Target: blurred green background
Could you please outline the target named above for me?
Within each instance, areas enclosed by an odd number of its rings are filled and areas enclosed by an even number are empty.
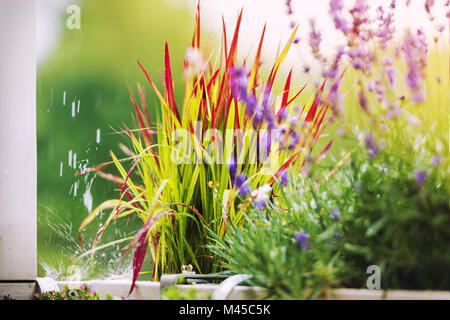
[[[120,130],[124,123],[131,126],[133,110],[128,89],[136,90],[136,83],[145,84],[150,109],[155,110],[158,103],[151,93],[145,77],[136,63],[136,58],[141,61],[158,85],[163,72],[165,40],[169,42],[177,101],[181,101],[183,90],[183,58],[193,30],[194,12],[187,1],[138,0],[134,1],[110,0],[87,0],[75,3],[81,7],[81,30],[69,30],[64,23],[70,15],[64,11],[60,15],[62,29],[57,45],[38,67],[37,90],[38,181],[38,276],[68,277],[72,259],[80,250],[77,239],[78,227],[90,208],[94,208],[104,200],[117,194],[113,184],[98,177],[92,184],[92,174],[80,176],[74,174],[82,169],[105,162],[111,149],[121,154],[118,145],[124,138],[113,133],[113,129]],[[73,272],[73,278],[86,278],[120,274],[129,271],[127,260],[114,260],[120,252],[116,247],[96,255],[95,264],[82,263]],[[131,234],[137,230],[138,224],[131,220],[119,230],[122,234],[106,233],[102,243]],[[89,242],[95,235],[98,225],[88,229],[84,236],[84,248],[89,250]],[[69,158],[69,151],[76,156],[76,168]],[[100,143],[97,143],[97,132],[100,128]],[[73,102],[75,114],[71,114]]]

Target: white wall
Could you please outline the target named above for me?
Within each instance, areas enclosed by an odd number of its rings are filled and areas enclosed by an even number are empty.
[[[0,280],[35,280],[37,272],[37,255],[36,186],[36,176],[37,170],[36,153],[36,63],[35,0],[0,0]]]

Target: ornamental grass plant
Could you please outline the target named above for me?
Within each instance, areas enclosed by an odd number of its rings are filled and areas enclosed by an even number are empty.
[[[173,85],[168,43],[165,48],[163,91],[159,90],[140,61],[137,63],[146,76],[153,92],[160,100],[159,116],[156,122],[151,120],[144,87],[138,86],[139,100],[131,92],[131,101],[136,113],[134,127],[125,126],[122,133],[129,137],[130,145],[121,147],[126,157],[120,158],[111,152],[111,160],[81,173],[93,172],[119,186],[118,197],[104,202],[89,214],[78,229],[81,243],[83,230],[104,210],[110,210],[109,218],[102,223],[90,252],[94,254],[102,234],[113,220],[135,216],[142,220],[142,228],[123,251],[134,250],[132,291],[146,257],[151,261],[153,279],[157,281],[162,273],[180,273],[182,266],[192,264],[196,272],[209,273],[222,270],[216,258],[207,247],[209,229],[220,239],[224,238],[231,224],[237,226],[245,224],[245,209],[253,205],[263,208],[270,198],[276,197],[280,189],[276,183],[285,180],[288,168],[297,172],[318,162],[330,148],[333,141],[328,138],[325,149],[319,150],[320,157],[313,159],[313,149],[330,119],[327,103],[319,98],[319,93],[324,94],[323,85],[305,106],[296,105],[295,101],[305,87],[306,83],[292,84],[292,74],[279,81],[278,71],[295,38],[296,28],[267,75],[263,74],[261,54],[264,43],[265,27],[263,29],[255,57],[239,60],[237,52],[242,10],[238,16],[234,32],[230,39],[224,23],[220,52],[204,52],[200,42],[200,11],[198,8],[193,39],[185,58],[185,87],[183,102],[175,101]],[[274,83],[282,80],[283,92],[274,92]]]

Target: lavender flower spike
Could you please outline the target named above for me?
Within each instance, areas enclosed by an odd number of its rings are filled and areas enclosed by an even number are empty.
[[[299,231],[299,232],[295,234],[294,239],[296,241],[299,243],[301,249],[305,250],[309,249],[308,240],[309,235],[307,232],[303,231]]]
[[[414,173],[414,177],[416,181],[419,186],[422,186],[427,176],[427,172],[423,170],[419,170]]]

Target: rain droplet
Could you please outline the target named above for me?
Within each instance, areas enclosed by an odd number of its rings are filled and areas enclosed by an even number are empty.
[[[75,117],[75,102],[72,102],[72,117]]]
[[[72,165],[72,150],[69,150],[68,160],[68,164],[70,168]]]
[[[77,155],[75,152],[73,155],[73,161],[72,165],[73,163],[73,168],[76,169],[77,161]]]
[[[60,177],[62,177],[63,171],[63,162],[60,162]]]
[[[101,141],[101,130],[99,129],[97,129],[97,132],[96,141],[98,145]]]
[[[65,107],[66,103],[66,91],[64,91],[63,98],[63,104]]]

